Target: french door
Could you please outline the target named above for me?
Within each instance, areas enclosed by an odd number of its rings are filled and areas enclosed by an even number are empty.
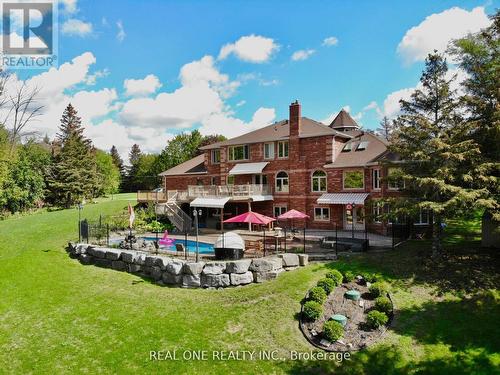
[[[344,230],[352,230],[354,222],[354,230],[365,230],[365,219],[364,206],[358,205],[360,206],[349,207],[349,205],[344,205]]]

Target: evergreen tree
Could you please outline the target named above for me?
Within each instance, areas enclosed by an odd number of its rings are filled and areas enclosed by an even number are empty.
[[[490,26],[477,33],[455,41],[450,49],[459,65],[468,75],[462,85],[465,92],[462,98],[466,109],[467,120],[471,129],[470,136],[479,144],[484,175],[483,178],[471,179],[468,183],[478,188],[483,187],[489,190],[490,200],[485,203],[485,214],[487,218],[491,218],[500,224],[500,89],[500,11],[497,10],[496,14],[491,17],[493,22]]]
[[[387,116],[384,116],[380,122],[379,124],[379,128],[376,129],[376,133],[381,136],[388,140],[390,140],[392,134],[393,128],[393,126],[391,122]]]
[[[450,86],[454,78],[447,78],[447,64],[444,58],[435,52],[427,57],[421,79],[422,89],[415,90],[409,101],[400,101],[402,113],[395,122],[396,129],[393,143],[390,147],[391,151],[399,154],[402,160],[396,173],[390,177],[405,180],[404,197],[397,202],[393,202],[397,212],[413,214],[420,209],[430,210],[434,218],[434,233],[433,254],[438,255],[441,249],[440,237],[444,220],[466,214],[473,208],[479,206],[485,196],[485,190],[475,188],[469,182],[481,177],[480,152],[477,143],[469,137],[470,129],[467,122],[463,121],[457,96]]]
[[[119,169],[120,173],[123,173],[124,165],[123,166],[123,161],[120,156],[118,152],[116,147],[113,145],[110,150],[110,154],[112,158],[114,165]]]
[[[98,191],[98,185],[96,168],[95,151],[91,145],[91,141],[83,136],[84,129],[81,124],[81,120],[73,106],[69,104],[64,111],[56,141],[60,145],[60,149],[55,153],[53,165],[48,182],[52,200],[54,204],[69,207],[74,204],[81,202],[85,198],[91,198],[97,195]]]
[[[130,153],[129,154],[129,159],[130,165],[133,165],[137,163],[142,153],[139,146],[140,145],[134,144],[131,149]]]

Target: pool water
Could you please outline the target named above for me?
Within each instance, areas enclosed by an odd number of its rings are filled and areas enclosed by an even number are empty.
[[[185,245],[188,252],[192,253],[196,253],[196,241],[187,240],[187,247],[185,241],[181,239],[175,239],[173,244],[170,246],[159,245],[162,250],[176,251],[175,244],[179,243]],[[202,242],[198,242],[199,254],[214,254],[214,248],[212,244]],[[157,239],[154,237],[140,237],[147,241],[154,241]]]

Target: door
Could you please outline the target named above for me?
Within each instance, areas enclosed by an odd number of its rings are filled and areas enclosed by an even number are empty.
[[[254,174],[252,180],[253,178],[253,184],[258,185],[267,185],[267,175],[258,174]]]
[[[354,221],[354,230],[365,230],[364,206],[359,205],[354,207],[348,208],[350,206],[346,205],[344,207],[344,230],[352,230]]]

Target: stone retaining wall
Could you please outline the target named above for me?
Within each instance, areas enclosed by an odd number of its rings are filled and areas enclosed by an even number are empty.
[[[68,252],[72,258],[76,258],[83,264],[93,264],[97,266],[133,273],[150,278],[159,284],[166,285],[176,285],[184,287],[222,288],[232,286],[244,285],[252,283],[259,283],[277,278],[282,271],[289,271],[308,264],[308,255],[287,253],[261,258],[226,261],[194,262],[158,255],[154,255],[138,251],[106,248],[85,244],[75,244],[69,243]]]

